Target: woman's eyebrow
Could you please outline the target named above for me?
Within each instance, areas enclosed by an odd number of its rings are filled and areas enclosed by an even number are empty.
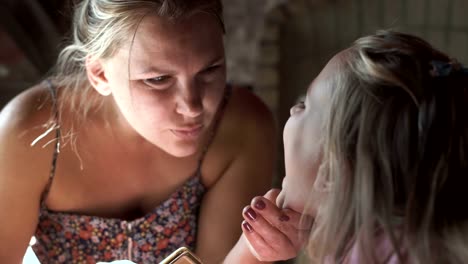
[[[207,67],[217,64],[224,63],[225,61],[225,56],[221,56],[217,57],[209,62],[206,66],[209,66]]]
[[[135,78],[138,77],[143,77],[152,75],[160,73],[169,74],[173,73],[172,72],[172,71],[165,69],[152,65],[151,66],[145,67],[141,70],[137,70],[134,74]],[[209,61],[204,67],[208,67],[212,66],[216,64],[224,63],[225,61],[225,56],[219,56],[214,59]]]
[[[156,75],[170,75],[174,73],[173,71],[169,70],[164,70],[164,69],[152,66],[148,67],[145,67],[143,71],[135,70],[132,74],[131,72],[130,80],[143,79],[147,78],[151,78],[155,76]]]
[[[167,72],[167,70],[163,70],[158,68],[158,67],[151,66],[149,67],[145,67],[144,70],[140,71],[135,75],[146,75],[154,73],[158,73]]]

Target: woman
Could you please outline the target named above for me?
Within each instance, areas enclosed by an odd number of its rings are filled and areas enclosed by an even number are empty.
[[[5,213],[0,221],[0,263],[19,263],[31,238],[34,234],[38,242],[32,247],[42,263],[63,263],[109,261],[126,258],[135,262],[156,263],[180,246],[190,247],[207,263],[218,263],[230,249],[240,233],[238,212],[249,199],[267,189],[270,185],[275,149],[273,145],[275,133],[274,122],[266,106],[250,92],[226,85],[221,1],[213,0],[186,1],[168,0],[122,1],[86,0],[76,6],[71,43],[63,49],[59,57],[55,73],[45,81],[17,96],[1,111],[0,124],[0,210]]]

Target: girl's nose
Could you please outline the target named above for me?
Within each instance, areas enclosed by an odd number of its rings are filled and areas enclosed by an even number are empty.
[[[291,107],[290,110],[290,115],[293,115],[300,110],[300,107],[297,105],[295,105]]]

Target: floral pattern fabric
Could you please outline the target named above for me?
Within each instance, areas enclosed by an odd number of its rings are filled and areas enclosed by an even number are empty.
[[[38,227],[35,234],[36,244],[32,246],[35,253],[42,264],[51,263],[95,263],[101,261],[107,262],[122,259],[127,259],[137,263],[158,263],[172,252],[183,245],[194,250],[196,237],[198,213],[201,201],[205,188],[200,181],[199,172],[191,178],[165,201],[145,216],[131,221],[126,221],[119,219],[90,216],[68,213],[53,212],[44,207],[40,211]]]

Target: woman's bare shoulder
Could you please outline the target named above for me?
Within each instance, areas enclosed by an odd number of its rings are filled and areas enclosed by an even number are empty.
[[[51,120],[51,116],[53,107],[51,94],[49,88],[44,84],[39,84],[35,86],[25,90],[12,99],[0,112],[0,145],[1,161],[2,167],[1,171],[3,175],[15,175],[20,178],[22,174],[27,174],[51,166],[47,164],[42,165],[51,159],[53,151],[53,144],[45,145],[44,142],[48,142],[54,139],[54,133],[43,134],[47,131],[47,123]],[[41,135],[45,135],[40,144],[34,145],[34,141]]]
[[[253,153],[261,153],[258,155],[263,155],[267,152],[272,153],[275,151],[277,130],[273,114],[266,104],[257,96],[252,92],[244,88],[234,88],[227,104],[212,145],[207,153],[203,167],[203,172],[206,177],[206,184],[209,185],[217,180],[220,175],[231,165],[233,161],[243,157],[251,157]]]
[[[1,220],[4,227],[0,232],[0,245],[5,246],[13,250],[9,254],[19,256],[23,253],[28,241],[36,228],[41,196],[47,185],[53,152],[53,144],[44,146],[43,142],[34,146],[32,142],[46,130],[43,125],[47,122],[50,109],[50,98],[46,93],[48,88],[38,85],[22,92],[10,101],[0,112],[0,211],[8,212],[8,216]],[[43,141],[50,141],[51,137],[46,136]]]
[[[235,135],[239,137],[252,136],[257,134],[266,135],[276,131],[275,121],[272,112],[269,108],[256,94],[245,88],[241,87],[233,87],[232,94],[230,100],[226,108],[226,116],[225,125],[231,128],[231,131],[236,131]]]
[[[0,130],[9,129],[20,130],[25,129],[29,129],[36,125],[41,125],[45,123],[50,119],[52,112],[52,107],[53,103],[50,89],[48,88],[46,84],[42,82],[21,92],[10,101],[5,106],[0,113]]]

